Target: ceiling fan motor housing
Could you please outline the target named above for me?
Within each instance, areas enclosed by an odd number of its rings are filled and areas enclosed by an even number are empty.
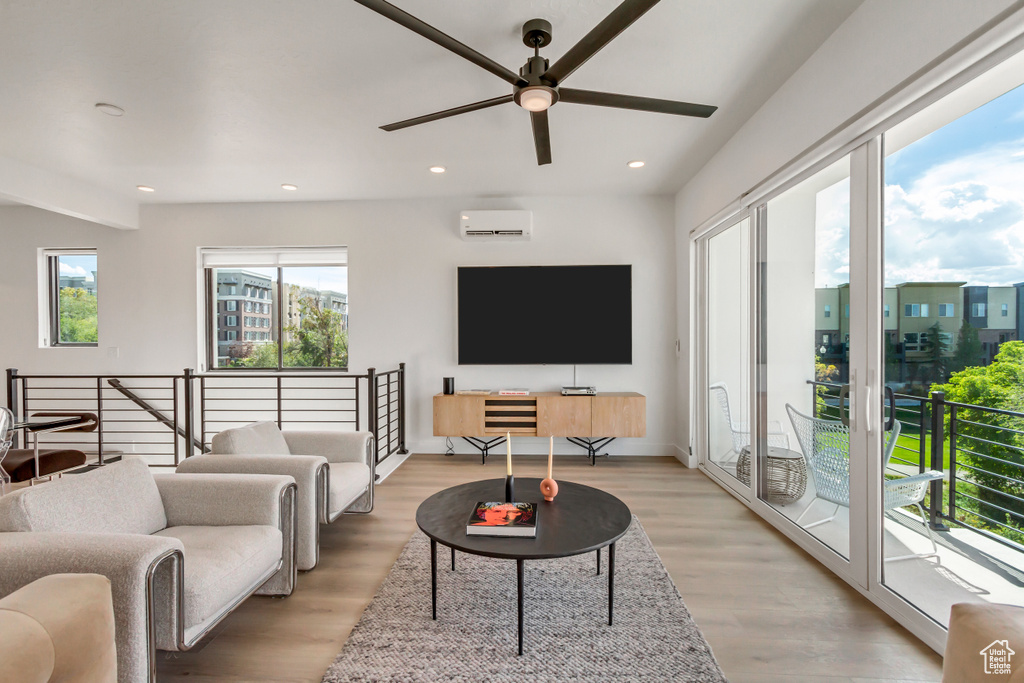
[[[550,22],[540,18],[528,21],[523,25],[522,32],[524,44],[530,47],[542,48],[550,44],[552,39],[552,26]]]
[[[521,97],[524,92],[532,90],[542,89],[550,93],[551,97],[551,105],[558,101],[558,92],[556,87],[552,87],[542,81],[541,76],[548,70],[549,60],[539,56],[535,56],[528,59],[525,65],[521,68],[519,72],[522,77],[528,81],[528,85],[524,86],[515,86],[513,96],[516,103],[522,106]]]

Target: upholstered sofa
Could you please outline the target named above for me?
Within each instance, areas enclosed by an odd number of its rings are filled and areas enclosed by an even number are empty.
[[[125,683],[155,680],[156,650],[186,651],[252,593],[288,595],[294,588],[294,482],[289,476],[153,474],[143,460],[129,458],[86,472],[0,496],[0,596],[52,573],[87,572],[105,575],[111,580],[116,626],[118,681]]]
[[[0,599],[0,683],[116,683],[117,677],[114,619],[110,580],[97,574],[56,574],[41,578]]]
[[[212,437],[212,452],[187,458],[178,465],[177,472],[182,473],[246,473],[281,474],[293,477],[297,484],[297,526],[296,563],[300,570],[311,570],[316,566],[319,556],[319,523],[330,523],[343,513],[367,513],[372,511],[375,473],[374,441],[370,432],[281,431],[274,422],[260,422],[224,431]]]

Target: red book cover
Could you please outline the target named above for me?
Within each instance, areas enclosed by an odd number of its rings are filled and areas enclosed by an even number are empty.
[[[467,535],[503,536],[536,537],[536,507],[533,503],[521,502],[506,503],[500,502],[477,502],[471,514],[467,526]]]

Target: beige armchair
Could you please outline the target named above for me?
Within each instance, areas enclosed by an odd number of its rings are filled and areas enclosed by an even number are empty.
[[[155,681],[156,650],[187,651],[252,593],[289,595],[294,587],[294,481],[287,476],[153,474],[142,460],[131,458],[79,474],[22,490],[0,498],[0,544],[0,596],[48,574],[69,572],[98,573],[110,578],[115,611],[118,679],[121,683]]]
[[[97,574],[56,574],[41,578],[0,599],[0,683],[116,683],[117,677],[114,619],[110,580]]]
[[[244,427],[226,430],[213,437],[211,453],[189,457],[179,464],[177,471],[181,473],[245,473],[282,474],[292,476],[297,484],[297,527],[296,560],[298,568],[305,571],[315,568],[319,557],[319,523],[331,523],[343,513],[370,513],[373,508],[375,469],[374,441],[370,432],[281,431],[274,422],[259,422]]]

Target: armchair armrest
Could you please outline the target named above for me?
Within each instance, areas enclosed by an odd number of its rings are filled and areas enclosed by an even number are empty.
[[[168,526],[201,526],[268,525],[281,528],[281,500],[286,488],[296,486],[292,476],[251,474],[175,474],[153,474],[164,505]]]
[[[354,432],[310,431],[287,431],[282,433],[292,453],[324,456],[329,462],[356,462],[372,466],[374,459],[372,434],[366,431]]]
[[[170,596],[176,595],[183,547],[178,539],[134,534],[40,532],[0,532],[0,595],[6,595],[43,576],[59,573],[92,573],[104,575],[110,580],[114,611],[118,669],[124,680],[148,680],[155,666],[156,635],[150,624],[159,624],[173,633],[177,623],[177,615]],[[149,588],[150,579],[155,583],[153,593]]]

